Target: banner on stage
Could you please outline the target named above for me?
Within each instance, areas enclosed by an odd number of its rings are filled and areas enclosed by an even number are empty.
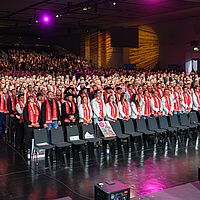
[[[101,121],[97,123],[99,124],[98,125],[102,133],[105,138],[111,137],[115,137],[116,135],[111,126],[109,121]]]

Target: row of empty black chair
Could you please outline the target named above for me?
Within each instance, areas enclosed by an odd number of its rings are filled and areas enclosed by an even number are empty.
[[[81,146],[85,146],[88,144],[98,145],[102,143],[106,145],[110,143],[110,142],[115,143],[117,140],[117,143],[131,143],[137,138],[139,138],[143,147],[145,138],[145,142],[149,138],[154,137],[154,144],[157,144],[160,139],[164,139],[170,141],[170,138],[173,136],[177,138],[180,136],[185,136],[191,139],[193,133],[198,132],[198,128],[200,125],[197,114],[194,112],[187,114],[174,115],[167,117],[168,116],[152,117],[152,118],[123,121],[110,122],[112,128],[116,135],[116,137],[112,137],[108,138],[103,136],[98,126],[93,126],[93,124],[85,125],[78,127],[77,125],[71,126],[65,126],[66,130],[67,138],[65,142],[64,135],[64,130],[60,127],[57,129],[52,129],[51,134],[51,144],[48,143],[47,135],[45,129],[35,130],[34,136],[35,142],[35,147],[39,149],[50,149],[55,148],[57,149],[66,147]]]

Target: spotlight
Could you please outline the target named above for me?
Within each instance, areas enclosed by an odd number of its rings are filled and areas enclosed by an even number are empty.
[[[58,13],[56,16],[56,18],[59,18],[60,17]]]
[[[51,23],[51,16],[47,14],[44,14],[41,18],[41,22],[43,22],[43,24],[48,25]]]
[[[86,6],[82,8],[83,11],[87,11],[88,9]]]
[[[116,0],[115,2],[114,0],[112,4],[114,5],[112,6],[114,6],[118,5],[117,4]]]
[[[37,20],[34,22],[38,24],[40,22]]]

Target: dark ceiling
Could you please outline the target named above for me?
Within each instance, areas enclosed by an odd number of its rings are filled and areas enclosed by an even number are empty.
[[[76,0],[29,0],[5,0],[0,7],[0,27],[4,27],[15,26],[20,27],[33,26],[37,26],[35,22],[41,14],[47,12],[52,15],[54,19],[53,22],[54,26],[61,27],[95,27],[100,28],[109,27],[120,24],[131,23],[134,25],[137,25],[143,23],[154,22],[158,20],[163,16],[168,16],[176,14],[177,18],[180,13],[188,12],[194,15],[193,9],[200,8],[200,0],[118,0],[114,2],[118,3],[114,6],[112,0],[90,0],[86,1]],[[59,18],[54,17],[59,13]]]

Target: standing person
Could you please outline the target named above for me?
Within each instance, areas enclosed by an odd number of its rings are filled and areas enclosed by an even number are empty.
[[[184,87],[183,90],[183,94],[182,92],[181,98],[182,102],[181,103],[183,112],[185,113],[189,113],[191,111],[192,107],[193,104],[192,99],[190,92],[187,87]]]
[[[67,93],[65,99],[66,97],[66,101],[62,104],[61,109],[62,119],[64,126],[71,125],[72,125],[76,124],[78,116],[78,110],[76,105],[73,99],[73,94],[71,93]]]
[[[17,113],[16,116],[17,120],[16,137],[16,147],[17,149],[21,149],[21,150],[23,149],[24,135],[24,124],[23,115],[24,105],[25,107],[24,102],[24,94],[19,94],[18,97],[19,100],[17,104],[16,105],[16,109]]]
[[[159,96],[157,91],[155,90],[152,96],[151,101],[151,111],[153,116],[161,116],[163,113],[163,107],[162,102]]]
[[[133,95],[132,98],[130,105],[131,107],[131,119],[140,119],[141,117],[141,110],[140,105],[137,99],[136,100],[136,95]]]
[[[174,104],[171,96],[168,89],[165,89],[164,92],[164,94],[162,98],[163,112],[163,114],[167,116],[168,115],[173,115],[174,108]]]
[[[199,111],[200,109],[200,93],[199,88],[197,85],[194,89],[194,91],[192,95],[193,99],[193,110],[195,111]]]
[[[146,118],[151,116],[151,102],[148,90],[146,90],[143,92],[143,96],[140,101],[140,104],[142,117]]]
[[[3,93],[3,91],[0,87],[0,137],[4,134],[5,130],[5,126],[4,121],[5,117],[4,119],[5,105],[5,97]]]
[[[119,117],[119,112],[118,107],[115,101],[114,95],[110,95],[109,97],[108,95],[108,102],[106,104],[106,119],[109,121],[116,122]]]
[[[43,127],[47,129],[47,133],[49,142],[51,143],[51,139],[50,132],[52,128],[56,128],[61,125],[60,117],[60,113],[59,108],[57,101],[53,98],[53,94],[52,91],[48,91],[46,100],[42,103],[41,110],[41,123]]]
[[[89,102],[88,103],[88,98],[87,96],[83,96],[82,99],[81,103],[78,108],[79,114],[79,122],[85,124],[91,124],[92,122],[92,118],[93,114],[91,106]]]
[[[24,126],[24,130],[26,149],[29,153],[31,151],[32,147],[32,140],[34,136],[34,129],[40,127],[39,123],[40,121],[40,113],[39,109],[37,105],[35,105],[34,101],[34,97],[30,96],[27,99],[27,103],[25,107],[24,108],[23,112]]]
[[[123,92],[121,95],[121,98],[119,104],[118,102],[119,115],[119,119],[124,120],[129,120],[131,115],[131,108],[129,103],[126,98],[126,93]]]
[[[102,94],[101,91],[97,90],[99,91],[95,91],[95,97],[91,102],[91,106],[93,111],[93,115],[94,123],[95,124],[100,121],[103,121],[105,118],[106,113],[105,104],[102,98]]]
[[[8,103],[9,119],[9,143],[13,145],[14,145],[14,139],[15,135],[14,137],[16,130],[16,125],[17,121],[16,116],[17,112],[16,109],[16,105],[18,101],[17,95],[16,93],[16,89],[12,89],[11,93],[8,98]]]
[[[178,86],[176,85],[174,88],[174,93],[173,91],[172,97],[174,104],[174,114],[178,114],[182,113],[181,99],[180,90]]]

